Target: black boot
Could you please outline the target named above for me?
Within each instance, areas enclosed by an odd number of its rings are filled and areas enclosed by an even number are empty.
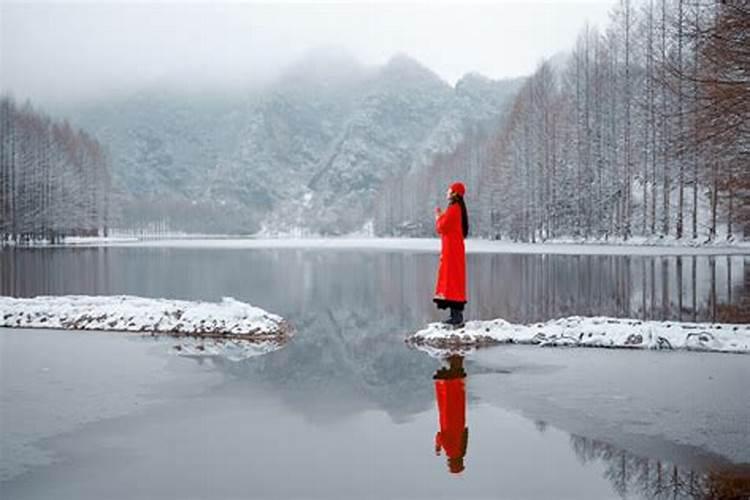
[[[448,323],[456,328],[463,326],[464,322],[463,317],[463,312],[456,308],[451,308],[451,315]]]
[[[452,323],[454,316],[453,311],[451,308],[450,311],[449,315],[442,323],[446,325],[450,325],[454,324]]]

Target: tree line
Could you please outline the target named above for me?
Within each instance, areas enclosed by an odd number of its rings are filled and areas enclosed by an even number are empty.
[[[82,130],[76,130],[66,121],[56,121],[37,111],[28,103],[19,107],[11,97],[0,97],[0,243],[27,243],[38,240],[55,242],[67,236],[94,236],[107,234],[109,221],[110,176],[108,155],[100,143]]]
[[[475,234],[529,241],[571,237],[589,239],[652,237],[717,239],[721,227],[725,236],[750,235],[750,50],[750,2],[701,0],[621,0],[603,32],[586,25],[580,34],[571,55],[564,62],[546,61],[528,78],[510,106],[499,130],[485,139],[471,133],[455,152],[437,157],[431,166],[385,184],[375,214],[375,227],[382,233],[431,231],[432,204],[438,203],[449,180],[460,178],[468,183]]]

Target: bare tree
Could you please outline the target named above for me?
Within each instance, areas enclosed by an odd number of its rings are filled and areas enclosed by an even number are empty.
[[[75,131],[66,123],[56,123],[38,112],[27,102],[21,109],[7,96],[0,99],[0,126],[2,131],[0,159],[0,241],[28,242],[34,240],[55,240],[66,235],[97,234],[108,211],[108,194],[110,187],[108,162],[99,143],[82,131]]]

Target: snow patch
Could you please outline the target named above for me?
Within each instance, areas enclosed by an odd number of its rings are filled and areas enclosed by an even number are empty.
[[[284,336],[291,334],[290,326],[280,317],[264,310],[228,297],[217,303],[208,302],[145,298],[133,296],[41,296],[33,298],[0,297],[0,327],[7,327],[138,332],[178,336],[195,335],[204,337],[257,338]]]
[[[139,240],[139,238],[132,236],[100,236],[80,237],[70,236],[64,238],[62,244],[69,245],[90,245],[127,242],[135,242]]]
[[[574,316],[531,325],[513,324],[501,319],[485,321],[469,321],[461,328],[456,329],[441,323],[434,323],[408,337],[407,342],[416,346],[428,346],[440,349],[448,349],[456,347],[481,346],[507,343],[530,344],[545,346],[598,347],[653,349],[679,349],[720,352],[750,353],[750,325],[740,324],[665,322],[603,317],[584,317]]]

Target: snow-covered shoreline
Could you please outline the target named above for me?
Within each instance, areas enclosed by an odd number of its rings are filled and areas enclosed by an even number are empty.
[[[33,298],[0,297],[0,327],[114,331],[176,336],[198,336],[206,338],[235,339],[259,339],[283,337],[293,334],[290,325],[281,317],[254,306],[227,297],[217,303],[209,302],[145,298],[125,295],[113,296],[70,296],[41,296]]]
[[[96,239],[89,241],[84,239],[53,246],[58,247],[144,247],[226,249],[319,249],[342,250],[379,250],[439,253],[440,243],[437,238],[390,238],[348,237],[326,238],[280,238],[222,237],[189,237],[158,239]],[[719,242],[700,244],[690,241],[683,242],[650,240],[621,242],[562,241],[538,243],[521,243],[498,240],[470,239],[466,243],[466,253],[530,254],[599,255],[750,255],[750,242]]]
[[[408,337],[407,343],[417,346],[426,346],[441,349],[453,349],[486,346],[500,344],[529,344],[543,346],[593,347],[652,349],[682,349],[687,350],[750,354],[750,324],[695,323],[648,321],[619,318],[574,316],[531,325],[513,324],[501,319],[467,322],[463,328],[455,329],[441,323],[433,323]]]

